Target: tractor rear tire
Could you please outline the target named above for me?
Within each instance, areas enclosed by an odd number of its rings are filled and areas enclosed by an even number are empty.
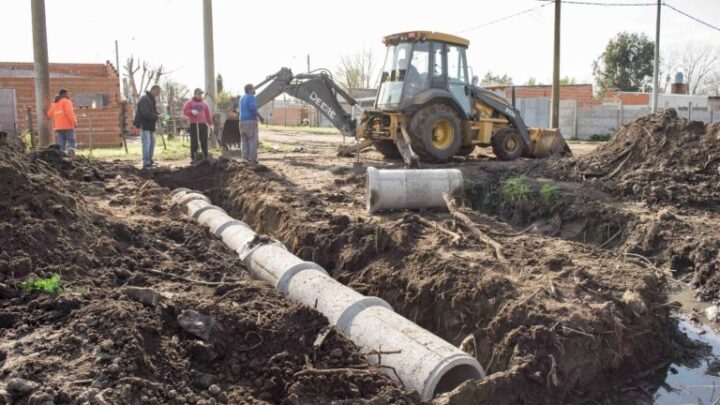
[[[499,131],[492,136],[491,141],[492,149],[494,153],[500,160],[507,161],[511,161],[516,159],[522,155],[524,147],[519,131],[514,128],[506,128]]]
[[[445,162],[457,154],[461,144],[461,122],[460,118],[453,108],[443,104],[431,104],[417,111],[412,117],[410,124],[410,135],[412,148],[422,161],[431,162]]]
[[[393,140],[379,140],[373,142],[373,145],[376,150],[386,158],[391,159],[396,159],[401,158],[400,152],[395,144]]]

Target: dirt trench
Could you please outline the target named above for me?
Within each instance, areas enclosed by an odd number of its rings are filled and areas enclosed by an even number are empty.
[[[330,331],[319,344],[313,344],[326,329],[327,319],[315,310],[290,302],[269,286],[250,279],[237,257],[204,229],[200,228],[169,202],[169,190],[137,175],[136,171],[123,164],[90,162],[81,158],[69,158],[52,148],[27,154],[18,140],[0,139],[0,238],[0,403],[27,404],[53,403],[62,404],[161,404],[272,403],[282,404],[333,403],[410,404],[419,400],[376,369],[366,367],[363,354],[345,337]],[[62,290],[48,293],[27,290],[23,282],[59,274]],[[203,319],[203,333],[183,327],[180,319]],[[348,367],[361,367],[356,373],[314,373],[312,369],[341,370]]]
[[[364,178],[348,169],[332,169],[334,188],[308,189],[264,166],[250,166],[226,160],[175,171],[159,171],[151,177],[165,187],[189,187],[203,192],[232,215],[245,221],[257,231],[279,239],[299,257],[318,262],[336,278],[366,295],[376,295],[388,301],[398,312],[458,346],[470,334],[477,341],[477,357],[489,375],[480,382],[469,382],[435,401],[439,403],[475,404],[564,403],[590,399],[612,386],[669,363],[674,340],[679,339],[664,295],[667,274],[638,260],[587,244],[533,233],[520,233],[508,224],[482,212],[468,212],[477,226],[487,231],[503,245],[504,261],[441,212],[399,213],[370,217],[363,212]],[[460,234],[459,241],[449,234]],[[438,226],[451,232],[439,232]]]

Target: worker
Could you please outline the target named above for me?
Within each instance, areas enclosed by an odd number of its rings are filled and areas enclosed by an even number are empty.
[[[75,152],[76,142],[75,129],[77,126],[77,118],[74,112],[73,104],[69,97],[69,91],[66,89],[61,89],[56,97],[47,114],[48,117],[54,121],[54,128],[60,150],[72,157]]]
[[[204,93],[202,89],[196,88],[194,91],[194,96],[184,106],[183,111],[190,125],[189,129],[191,144],[191,162],[195,163],[199,160],[197,151],[199,142],[204,159],[208,159],[208,135],[213,126],[213,121],[209,106],[203,97]]]
[[[150,90],[140,97],[137,105],[133,123],[134,126],[141,131],[142,157],[142,165],[143,169],[156,167],[153,157],[155,145],[155,136],[156,124],[160,115],[157,109],[157,100],[161,91],[160,85],[153,85]]]
[[[245,93],[240,102],[240,124],[241,144],[242,158],[247,161],[257,164],[258,136],[258,119],[261,123],[265,122],[258,112],[257,100],[255,96],[255,87],[251,84],[247,84],[244,89]]]

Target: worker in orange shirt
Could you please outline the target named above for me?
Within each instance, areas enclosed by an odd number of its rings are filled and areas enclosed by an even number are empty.
[[[54,128],[57,136],[57,140],[61,150],[70,156],[74,155],[76,144],[75,129],[77,125],[77,118],[74,112],[73,104],[69,97],[69,93],[67,89],[61,89],[55,99],[47,114],[50,119],[54,120]]]

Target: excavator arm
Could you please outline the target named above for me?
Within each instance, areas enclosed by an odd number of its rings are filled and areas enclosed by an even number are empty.
[[[268,77],[255,87],[260,89],[256,95],[259,108],[268,103],[281,94],[286,93],[312,105],[331,121],[333,125],[341,131],[345,136],[356,137],[356,123],[351,114],[344,110],[338,100],[338,96],[347,101],[350,106],[356,105],[357,101],[335,83],[330,73],[324,70],[320,70],[296,75],[288,68],[281,68],[278,72]]]

